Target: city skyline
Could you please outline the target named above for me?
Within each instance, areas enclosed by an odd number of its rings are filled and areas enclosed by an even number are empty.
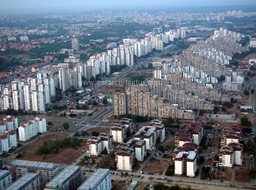
[[[196,0],[193,1],[189,0],[161,0],[157,1],[153,0],[146,0],[148,1],[143,0],[138,2],[134,0],[126,1],[112,0],[106,1],[96,0],[92,2],[90,1],[75,0],[71,1],[66,1],[64,2],[60,0],[55,0],[54,2],[49,0],[41,1],[40,2],[31,0],[24,0],[21,2],[17,0],[10,0],[8,1],[4,0],[1,4],[0,10],[6,13],[12,13],[18,10],[27,10],[28,12],[45,11],[51,11],[70,10],[68,11],[77,10],[86,10],[119,9],[147,9],[170,8],[178,8],[182,7],[186,8],[193,7],[216,6],[225,6],[248,5],[256,5],[256,2],[253,0],[236,0],[238,1],[228,0],[224,1],[218,0],[208,0],[210,1]]]

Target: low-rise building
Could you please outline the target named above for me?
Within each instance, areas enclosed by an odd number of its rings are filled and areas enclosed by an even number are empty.
[[[82,181],[82,172],[80,167],[72,165],[67,167],[56,176],[48,183],[46,185],[44,189],[45,190],[53,190],[57,189],[62,190],[67,190],[76,189],[81,185]]]
[[[10,171],[6,170],[0,170],[0,189],[3,190],[4,190],[9,187],[12,183],[12,175]]]
[[[97,169],[92,175],[88,177],[86,181],[79,186],[77,190],[111,190],[112,186],[111,181],[111,174],[110,170],[106,169]]]
[[[39,175],[34,173],[26,173],[26,174],[13,183],[11,186],[10,186],[5,190],[40,190],[40,184]]]

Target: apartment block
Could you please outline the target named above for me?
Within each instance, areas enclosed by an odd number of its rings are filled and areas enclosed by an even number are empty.
[[[105,149],[109,155],[113,150],[114,147],[113,142],[113,136],[109,134],[105,133],[101,133],[98,137],[91,137],[91,138],[87,140],[86,145],[86,149],[88,150],[91,157],[97,158],[99,154],[101,154]]]
[[[240,135],[241,127],[233,125],[233,126],[228,127],[224,127],[221,132],[221,143],[220,141],[221,146],[227,145],[234,142],[237,143],[239,143],[241,138]]]
[[[199,145],[201,141],[203,134],[203,128],[201,123],[192,123],[184,129],[177,131],[174,138],[175,140],[175,145],[178,146],[182,146],[187,143],[193,143]]]
[[[155,127],[156,128],[157,138],[159,138],[160,142],[163,142],[165,139],[165,127],[161,120],[156,119],[152,120],[149,124],[149,126]]]
[[[110,133],[113,137],[113,140],[114,142],[123,143],[125,138],[126,138],[126,126],[118,123],[113,123],[113,126],[110,127]]]
[[[56,176],[49,182],[46,185],[44,189],[45,190],[53,190],[57,189],[64,190],[76,189],[81,185],[82,181],[82,172],[80,167],[71,165],[67,167]]]
[[[22,141],[26,141],[37,135],[39,133],[43,133],[47,131],[46,125],[47,126],[45,118],[40,118],[36,117],[34,120],[30,120],[26,123],[21,124],[19,128],[18,127],[19,136],[19,140]]]
[[[77,190],[110,190],[112,189],[111,178],[111,174],[110,170],[106,169],[97,169],[92,175],[88,177],[86,181],[79,186]]]
[[[233,165],[242,165],[243,146],[244,145],[240,144],[241,134],[241,126],[237,125],[231,125],[227,127],[224,127],[221,132],[221,143],[220,141],[221,147],[219,153],[219,164],[220,166],[229,167],[233,167]]]
[[[146,156],[146,141],[141,139],[139,140],[135,139],[131,139],[126,143],[128,147],[132,147],[134,149],[135,159],[137,159],[137,161],[143,161]]]
[[[129,145],[124,143],[125,144],[119,144],[115,149],[115,157],[116,165],[118,170],[128,171],[132,171],[132,168],[134,160],[134,148]]]
[[[189,177],[195,177],[195,174],[197,170],[196,153],[197,152],[191,151],[187,152],[180,152],[176,155],[175,160],[175,172],[174,170],[175,175],[185,175]]]
[[[7,189],[12,183],[12,175],[10,171],[6,170],[0,170],[0,189],[3,190]]]
[[[7,190],[25,190],[23,189],[30,190],[40,190],[40,184],[39,175],[34,173],[27,173],[24,175],[13,183],[13,184],[6,189]]]
[[[40,183],[41,187],[45,187],[43,186],[50,181],[57,175],[59,171],[59,167],[57,164],[44,162],[40,162],[23,160],[13,160],[9,168],[13,175],[13,179],[17,179],[23,176],[27,173],[35,173],[39,175]]]
[[[136,140],[140,140],[141,139],[145,141],[146,143],[146,150],[149,151],[155,148],[156,143],[157,139],[157,135],[156,128],[151,126],[146,126],[142,127],[134,136],[135,141]]]

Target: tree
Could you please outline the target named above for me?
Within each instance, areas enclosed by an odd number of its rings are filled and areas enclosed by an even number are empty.
[[[87,136],[89,134],[85,131],[82,131],[81,134],[82,137]]]
[[[249,95],[249,91],[245,89],[243,93],[244,93],[244,95],[248,96]]]
[[[252,124],[248,119],[247,117],[242,117],[241,120],[241,125],[244,126],[251,126]]]
[[[174,164],[169,164],[169,165],[166,171],[165,175],[168,176],[173,176],[174,174]]]
[[[54,124],[50,121],[46,124],[48,125],[52,125]]]
[[[166,151],[165,150],[165,147],[163,145],[159,145],[161,146],[158,146],[158,150],[162,152]]]
[[[66,130],[70,129],[69,128],[69,124],[65,122],[64,124],[63,122],[63,128]]]
[[[95,137],[99,136],[99,132],[95,131],[92,131],[91,135],[93,136],[97,136]]]
[[[224,81],[225,81],[225,76],[224,75],[220,75],[222,76],[218,77],[218,83],[220,83]]]

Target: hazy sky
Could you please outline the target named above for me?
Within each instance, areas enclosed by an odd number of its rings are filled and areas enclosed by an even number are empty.
[[[18,9],[32,9],[42,10],[65,9],[102,9],[106,8],[110,9],[125,8],[130,9],[135,8],[133,9],[140,8],[138,9],[145,8],[161,8],[182,7],[197,6],[220,5],[246,5],[251,4],[256,5],[256,0],[0,0],[0,10],[7,11],[12,11]]]

